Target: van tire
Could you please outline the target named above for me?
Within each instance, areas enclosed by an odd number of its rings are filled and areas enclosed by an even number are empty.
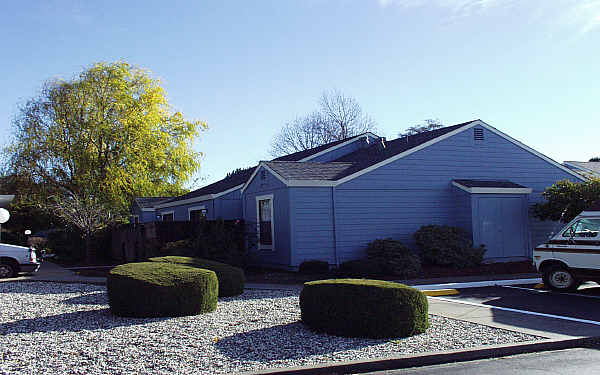
[[[0,264],[0,278],[11,278],[16,276],[17,274],[17,270],[14,265],[10,262],[4,261],[3,260]]]
[[[543,274],[543,278],[544,284],[548,286],[552,290],[566,292],[571,292],[577,290],[581,282],[575,278],[572,272],[567,268],[563,266],[557,265],[553,265],[548,267]]]

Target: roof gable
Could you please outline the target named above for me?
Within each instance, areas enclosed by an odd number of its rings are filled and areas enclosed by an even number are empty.
[[[586,179],[575,172],[527,146],[480,120],[475,120],[455,125],[396,139],[388,142],[377,142],[369,147],[358,150],[328,163],[302,162],[277,163],[277,161],[263,162],[260,165],[266,168],[288,186],[336,186],[351,180],[380,167],[402,158],[476,126],[481,126],[508,141],[581,180]],[[244,187],[243,191],[254,176],[253,174]]]

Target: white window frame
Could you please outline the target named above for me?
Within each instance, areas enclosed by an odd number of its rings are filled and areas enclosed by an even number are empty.
[[[134,224],[139,224],[140,222],[140,216],[138,215],[132,215],[133,223]],[[136,223],[136,219],[137,217],[137,221]]]
[[[204,211],[205,215],[204,214],[205,219],[207,215],[207,211],[205,205],[200,205],[202,206],[197,206],[189,207],[188,210],[188,221],[191,221],[191,212],[194,211]]]
[[[274,194],[268,194],[266,195],[255,196],[256,203],[257,223],[257,244],[258,250],[268,250],[275,251],[275,243],[274,220]],[[270,200],[271,202],[271,245],[264,245],[260,243],[260,207],[259,202],[263,200]]]
[[[163,218],[164,215],[173,214],[173,221],[175,221],[174,211],[172,210],[170,211],[160,212],[161,217],[161,221],[164,221]]]

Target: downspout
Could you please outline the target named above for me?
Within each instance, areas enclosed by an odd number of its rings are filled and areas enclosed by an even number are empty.
[[[332,212],[332,217],[333,235],[334,257],[336,267],[339,267],[339,260],[337,250],[338,245],[337,244],[337,237],[338,239],[337,231],[337,227],[336,223],[337,219],[335,207],[336,196],[335,193],[335,188],[333,185],[331,189]]]

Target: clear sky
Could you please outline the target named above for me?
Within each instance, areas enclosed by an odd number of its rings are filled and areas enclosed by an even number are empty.
[[[357,99],[367,113],[376,120],[381,134],[394,139],[398,132],[427,118],[439,118],[446,126],[478,118],[558,161],[584,160],[600,155],[600,0],[382,0],[164,1],[106,1],[46,0],[5,2],[0,17],[1,65],[0,114],[0,137],[6,141],[19,103],[37,94],[43,82],[53,77],[70,78],[95,62],[124,60],[148,70],[163,81],[171,105],[189,118],[208,121],[209,128],[194,146],[205,154],[199,181],[193,187],[220,179],[232,169],[254,165],[257,161],[267,159],[271,138],[284,123],[314,110],[322,91],[335,88]]]

